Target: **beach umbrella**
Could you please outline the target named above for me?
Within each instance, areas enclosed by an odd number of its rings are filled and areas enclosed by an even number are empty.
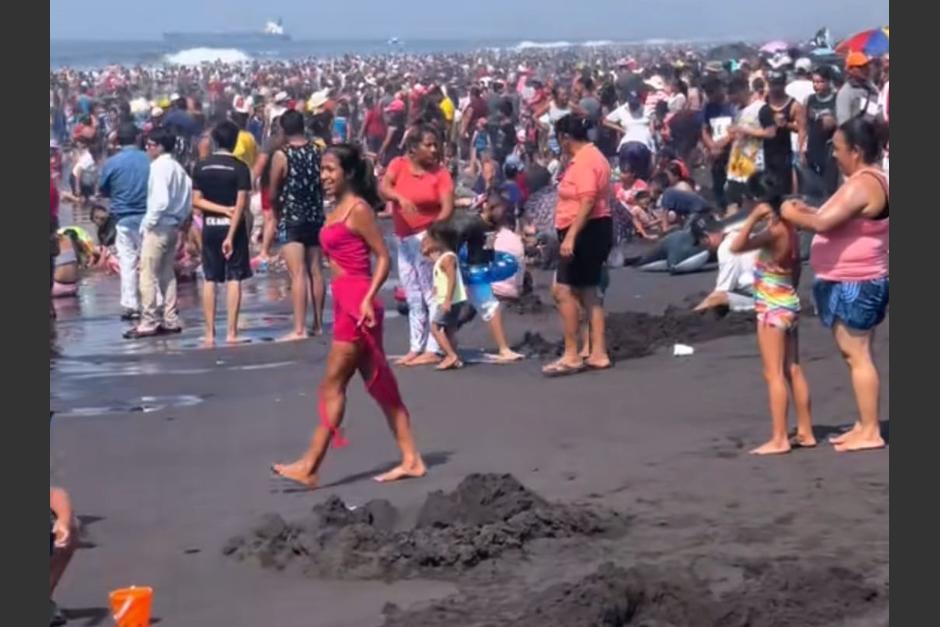
[[[862,52],[870,56],[881,56],[889,53],[889,29],[886,27],[868,30],[858,33],[840,42],[836,47],[836,52],[845,55],[852,51]]]
[[[767,43],[759,49],[761,51],[770,54],[781,51],[787,51],[789,48],[789,44],[783,41],[779,40],[775,40]]]

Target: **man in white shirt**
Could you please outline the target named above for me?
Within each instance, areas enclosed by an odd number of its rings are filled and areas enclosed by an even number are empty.
[[[151,159],[147,198],[147,209],[140,226],[142,238],[140,257],[141,320],[138,326],[124,334],[125,339],[134,339],[181,331],[177,309],[177,284],[174,265],[179,231],[192,212],[192,183],[184,168],[171,156],[177,139],[166,129],[157,129],[147,138],[146,149]],[[159,304],[161,296],[163,304],[161,313]]]
[[[815,93],[811,76],[812,72],[812,63],[810,59],[804,57],[797,60],[794,67],[795,71],[795,78],[786,87],[786,94],[795,100],[801,105],[805,105],[809,96]]]
[[[753,251],[737,254],[731,252],[730,247],[734,235],[744,222],[739,221],[729,224],[709,220],[704,217],[699,217],[691,224],[691,229],[699,243],[711,251],[717,253],[718,263],[718,273],[714,290],[695,307],[694,311],[702,311],[707,309],[727,307],[734,311],[749,311],[754,309],[753,288],[755,263],[759,251]]]

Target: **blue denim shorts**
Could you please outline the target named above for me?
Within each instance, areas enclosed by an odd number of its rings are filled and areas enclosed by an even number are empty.
[[[823,325],[828,328],[833,327],[837,319],[850,329],[865,331],[872,329],[885,319],[889,298],[889,279],[883,278],[857,282],[837,282],[818,279],[814,282],[813,293],[818,315]]]

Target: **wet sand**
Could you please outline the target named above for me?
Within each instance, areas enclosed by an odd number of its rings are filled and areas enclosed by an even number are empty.
[[[692,357],[674,358],[666,340],[649,356],[620,360],[614,369],[548,381],[541,376],[537,358],[513,365],[473,365],[455,374],[401,369],[398,374],[430,472],[425,479],[378,485],[370,477],[396,463],[396,452],[380,413],[357,381],[351,386],[346,426],[351,447],[329,452],[319,492],[301,491],[268,473],[269,462],[292,459],[304,448],[314,421],[314,394],[328,343],[323,338],[288,345],[261,341],[233,348],[197,350],[198,328],[187,329],[180,338],[131,346],[119,339],[122,325],[109,316],[115,286],[106,283],[72,314],[62,309],[52,381],[52,478],[69,489],[85,526],[84,543],[55,596],[77,625],[102,624],[109,589],[135,584],[156,587],[154,614],[166,625],[392,626],[537,624],[531,616],[596,620],[592,609],[646,607],[621,624],[673,625],[761,625],[886,625],[888,572],[888,451],[844,456],[825,445],[769,460],[745,454],[769,435],[765,390],[752,334],[689,342],[697,349]],[[269,568],[222,553],[227,543],[272,513],[289,522],[302,521],[334,495],[357,510],[373,499],[385,499],[396,512],[395,530],[414,528],[431,491],[452,493],[470,473],[507,473],[551,504],[616,511],[629,522],[625,533],[535,538],[505,555],[444,573],[410,570],[407,576],[331,578]],[[856,412],[847,373],[827,332],[808,314],[802,322],[801,343],[820,437],[852,422]],[[670,278],[627,270],[613,271],[607,310],[661,314],[667,306],[686,304],[714,281],[713,272]],[[277,281],[265,280],[246,301],[256,325],[251,337],[266,338],[287,327],[288,304],[263,295]],[[528,331],[556,343],[559,323],[548,306],[540,313],[506,315],[510,342],[519,343]],[[882,407],[888,420],[888,325],[884,324],[876,340],[883,383]],[[385,328],[389,354],[406,349],[406,321],[392,317]],[[462,346],[492,348],[485,328],[478,320],[460,333]],[[636,600],[672,593],[685,614],[665,614]],[[734,622],[712,619],[716,598],[734,612]],[[535,287],[546,304],[547,276],[538,274]],[[777,622],[766,622],[768,606],[780,609]],[[564,605],[572,596],[585,598],[587,607]]]

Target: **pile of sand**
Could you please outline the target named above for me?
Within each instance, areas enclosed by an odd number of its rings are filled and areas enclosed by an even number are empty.
[[[404,611],[391,603],[386,606],[384,627],[435,627],[439,625],[472,625],[476,627],[586,627],[819,627],[840,624],[848,617],[880,615],[887,606],[887,592],[867,583],[860,574],[839,567],[818,565],[810,567],[790,562],[762,562],[743,566],[746,576],[737,588],[720,596],[711,594],[707,583],[690,578],[686,570],[637,567],[627,569],[607,563],[591,574],[575,581],[558,584],[536,592],[509,594],[503,596],[462,593],[417,609]]]
[[[713,312],[698,313],[670,306],[661,316],[638,312],[626,312],[608,313],[606,317],[606,335],[609,355],[615,360],[624,360],[648,356],[658,348],[676,343],[695,344],[727,336],[755,333],[754,313],[741,313],[733,312],[717,317]],[[550,357],[562,355],[563,341],[549,342],[541,334],[526,332],[522,341],[512,349],[531,357]]]
[[[223,553],[240,560],[253,561],[266,568],[283,569],[296,564],[310,575],[333,578],[382,578],[388,580],[419,575],[444,576],[459,573],[509,552],[520,553],[528,542],[539,539],[602,536],[614,536],[626,530],[626,519],[618,513],[599,509],[550,503],[522,485],[512,475],[475,474],[467,476],[454,491],[446,494],[439,491],[429,494],[418,515],[416,524],[411,529],[397,530],[398,511],[385,500],[375,500],[352,510],[335,495],[314,508],[309,519],[289,524],[276,514],[266,514],[247,534],[233,538],[224,545]]]

